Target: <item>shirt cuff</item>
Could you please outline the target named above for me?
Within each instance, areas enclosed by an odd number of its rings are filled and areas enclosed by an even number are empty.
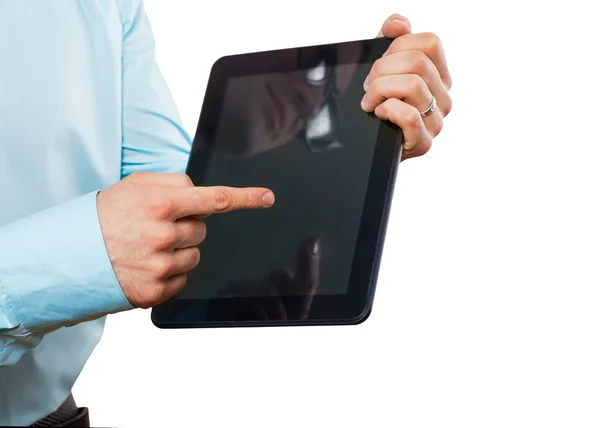
[[[56,207],[41,212],[0,228],[0,280],[13,312],[20,324],[33,333],[45,333],[67,325],[71,325],[133,308],[122,291],[111,264],[104,241],[98,216],[96,198],[99,191],[94,191]]]

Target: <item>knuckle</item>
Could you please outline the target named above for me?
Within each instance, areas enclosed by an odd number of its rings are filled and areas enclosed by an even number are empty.
[[[164,279],[169,277],[171,273],[172,269],[172,262],[166,258],[156,258],[152,263],[151,269],[155,276],[160,279]]]
[[[404,57],[403,57],[406,62],[410,63],[413,67],[420,64],[424,62],[424,56],[426,59],[426,55],[420,50],[416,49],[411,49],[409,50],[408,50],[403,53]]]
[[[194,185],[190,177],[186,174],[182,173],[177,173],[176,178],[179,182],[180,187],[190,187],[194,186]]]
[[[172,247],[176,243],[177,239],[177,233],[173,227],[164,226],[166,227],[156,228],[151,237],[151,242],[155,248],[164,249]]]
[[[155,197],[149,199],[147,203],[147,209],[150,214],[153,218],[163,219],[169,217],[175,208],[172,200],[160,197]]]
[[[427,32],[422,34],[424,41],[425,46],[428,51],[431,52],[437,51],[441,46],[442,45],[440,37],[436,34],[431,32]]]
[[[413,93],[418,93],[416,94],[425,93],[429,90],[424,80],[417,74],[412,74],[409,78],[409,83],[410,91]]]
[[[398,37],[399,38],[395,38],[390,45],[387,52],[390,53],[396,53],[401,51],[402,49],[402,38]]]
[[[253,193],[249,192],[245,194],[244,193],[243,202],[243,206],[247,208],[251,208],[255,206],[259,206],[260,204],[260,197],[257,193],[251,192]]]
[[[378,106],[378,113],[387,118],[391,118],[393,113],[393,109],[391,104],[388,99]]]
[[[214,194],[213,199],[214,208],[217,212],[221,211],[225,211],[231,208],[233,204],[233,199],[232,195],[228,192],[222,189],[217,189]]]
[[[415,108],[410,108],[412,109],[408,109],[406,113],[404,114],[403,121],[402,121],[405,126],[413,127],[417,127],[419,124],[421,120],[421,116],[419,111]]]
[[[385,86],[384,79],[377,78],[372,81],[372,82],[368,92],[371,96],[376,95],[382,95],[385,91]]]
[[[442,79],[443,84],[446,86],[447,90],[450,90],[452,87],[452,80],[451,76],[447,76]]]
[[[187,274],[184,274],[186,273],[178,275],[178,276],[174,282],[174,284],[173,284],[177,292],[178,291],[180,290],[186,285],[187,281]]]
[[[381,76],[384,72],[384,68],[382,58],[379,58],[374,62],[372,67],[371,72],[373,78]]]
[[[408,54],[408,60],[411,64],[416,74],[420,74],[421,75],[426,73],[429,69],[429,65],[430,61],[426,54],[419,50],[411,50]]]
[[[390,78],[383,78],[375,79],[372,84],[373,92],[374,92],[379,94],[383,92],[386,86],[386,81]]]
[[[164,301],[166,296],[166,288],[163,282],[158,281],[150,285],[149,284],[147,291],[146,290],[147,297],[145,300],[145,307],[141,307],[144,309],[148,309]]]

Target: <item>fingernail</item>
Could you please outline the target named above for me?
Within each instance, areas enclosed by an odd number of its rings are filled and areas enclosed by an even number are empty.
[[[272,192],[268,192],[263,195],[262,199],[265,204],[269,206],[273,205],[275,200],[274,194]]]

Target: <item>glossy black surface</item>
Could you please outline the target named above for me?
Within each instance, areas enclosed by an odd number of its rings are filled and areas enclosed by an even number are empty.
[[[206,218],[208,236],[202,247],[202,264],[188,275],[188,284],[175,298],[153,309],[152,320],[160,328],[348,324],[360,323],[370,314],[397,165],[401,154],[401,131],[395,126],[363,112],[360,106],[363,82],[374,61],[384,53],[390,42],[387,38],[231,56],[222,58],[213,65],[187,171],[196,185],[266,186],[273,189],[277,197],[276,205],[269,210],[230,213]]]

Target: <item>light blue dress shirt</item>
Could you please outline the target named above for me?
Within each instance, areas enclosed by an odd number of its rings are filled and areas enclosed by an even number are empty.
[[[104,244],[96,207],[96,193],[135,171],[184,171],[191,145],[190,138],[182,128],[176,108],[154,60],[154,40],[141,0],[0,0],[0,425],[28,425],[54,411],[66,398],[102,334],[105,315],[131,309],[116,279]]]

